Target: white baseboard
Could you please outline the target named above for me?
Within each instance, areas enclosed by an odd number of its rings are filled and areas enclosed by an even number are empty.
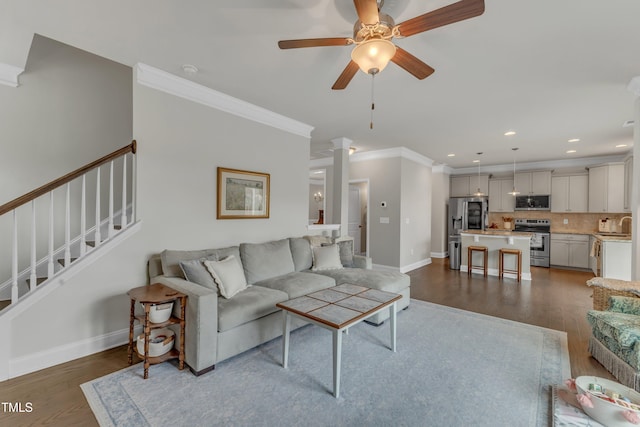
[[[128,343],[129,337],[129,329],[127,328],[99,336],[90,338],[56,347],[40,352],[17,358],[10,360],[9,378],[13,378],[63,363],[103,351]],[[134,326],[134,333],[136,336],[141,333],[142,329],[141,325]]]
[[[377,264],[373,264],[372,267],[372,269],[376,270],[391,271],[400,271],[400,268],[398,267],[389,266],[385,265]]]
[[[431,252],[431,258],[447,258],[449,255],[448,251],[444,251],[446,252]]]
[[[417,262],[404,266],[400,268],[400,272],[405,273],[416,269],[430,264],[432,263],[431,257]]]

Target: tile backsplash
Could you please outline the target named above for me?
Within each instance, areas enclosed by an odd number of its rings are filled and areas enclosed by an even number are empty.
[[[554,213],[547,211],[520,211],[516,212],[497,212],[489,214],[489,225],[495,223],[499,229],[503,229],[503,217],[541,219],[551,219],[551,233],[558,233],[594,234],[598,232],[598,220],[608,218],[613,220],[612,231],[627,233],[631,233],[631,222],[627,220],[623,222],[622,231],[618,225],[620,218],[631,215],[627,213],[609,213],[605,214],[589,213]],[[564,224],[564,219],[568,219],[568,223]],[[512,227],[516,225],[512,222]]]

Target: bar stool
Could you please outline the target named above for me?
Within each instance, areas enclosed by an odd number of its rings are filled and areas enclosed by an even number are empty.
[[[488,248],[485,246],[468,246],[468,275],[472,275],[472,269],[476,268],[477,269],[483,269],[484,277],[488,277]],[[474,251],[483,252],[483,265],[473,265],[472,259]]]
[[[522,267],[522,251],[518,249],[502,248],[499,251],[499,278],[502,279],[505,272],[509,273],[513,273],[517,274],[517,281],[521,283]],[[504,255],[517,255],[517,269],[513,270],[505,269],[504,266]]]

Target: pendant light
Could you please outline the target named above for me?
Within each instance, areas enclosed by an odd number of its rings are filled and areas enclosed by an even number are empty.
[[[481,191],[480,186],[480,161],[479,159],[477,160],[478,166],[478,173],[477,186],[478,184],[477,190],[474,194],[474,196],[481,197],[481,196],[485,196],[485,193]],[[479,152],[477,153],[479,156],[483,154],[482,152]]]
[[[518,148],[512,148],[513,154],[513,174],[514,178],[513,182],[514,182],[512,191],[507,194],[509,194],[515,196],[520,194],[519,190],[518,192],[515,185],[515,178],[516,164],[515,155]]]

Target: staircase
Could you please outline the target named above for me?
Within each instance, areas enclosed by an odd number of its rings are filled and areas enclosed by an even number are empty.
[[[101,252],[112,246],[136,224],[135,212],[136,140],[132,143],[20,197],[0,207],[0,241],[9,242],[10,265],[0,265],[0,281],[3,276],[9,278],[0,284],[0,317],[28,300],[57,279],[69,276],[76,266],[87,264]]]

